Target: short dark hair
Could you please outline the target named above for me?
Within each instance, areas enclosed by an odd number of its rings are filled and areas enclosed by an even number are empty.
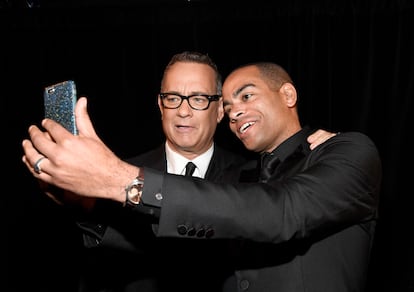
[[[172,57],[164,70],[163,76],[161,81],[161,85],[167,72],[171,66],[178,62],[183,62],[192,63],[205,64],[211,67],[214,71],[216,75],[216,80],[217,94],[221,96],[222,94],[222,77],[215,62],[211,58],[208,54],[203,53],[194,51],[184,51],[176,54]]]
[[[285,69],[281,66],[275,63],[269,62],[254,62],[246,64],[237,67],[234,71],[245,67],[254,66],[258,69],[261,76],[267,83],[270,88],[277,90],[285,83],[290,83],[294,85],[293,80]]]

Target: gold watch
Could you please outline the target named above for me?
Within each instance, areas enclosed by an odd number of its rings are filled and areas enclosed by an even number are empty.
[[[125,187],[126,197],[125,203],[124,206],[135,206],[139,204],[142,195],[144,183],[144,179],[139,177],[136,177],[130,184]]]

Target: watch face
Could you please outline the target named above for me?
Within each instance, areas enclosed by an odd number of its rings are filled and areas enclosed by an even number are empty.
[[[142,194],[144,181],[137,178],[132,181],[132,182],[126,189],[127,198],[126,201],[127,204],[136,205],[137,205],[140,203],[140,199]]]
[[[141,185],[135,185],[131,187],[128,192],[128,198],[131,203],[138,204],[139,204],[140,194],[141,194],[140,189],[141,189]]]

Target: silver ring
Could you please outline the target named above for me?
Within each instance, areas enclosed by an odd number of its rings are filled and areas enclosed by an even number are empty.
[[[43,160],[44,159],[47,157],[42,157],[40,158],[35,162],[34,167],[34,171],[38,174],[42,173],[41,172],[41,168],[40,165]]]

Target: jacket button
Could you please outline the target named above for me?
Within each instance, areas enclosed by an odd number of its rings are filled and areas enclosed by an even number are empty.
[[[193,236],[197,233],[196,232],[195,228],[191,227],[193,228],[189,228],[187,234],[189,236]]]
[[[184,225],[179,225],[178,224],[177,229],[178,234],[182,235],[186,235],[187,233],[187,227]]]
[[[249,281],[245,279],[246,280],[241,280],[240,283],[240,288],[243,290],[247,290],[249,287]]]
[[[214,236],[214,230],[212,228],[208,228],[206,231],[205,237],[208,238],[210,238]]]
[[[204,228],[200,228],[197,232],[196,236],[200,238],[203,237],[204,237],[205,233],[205,229]]]

